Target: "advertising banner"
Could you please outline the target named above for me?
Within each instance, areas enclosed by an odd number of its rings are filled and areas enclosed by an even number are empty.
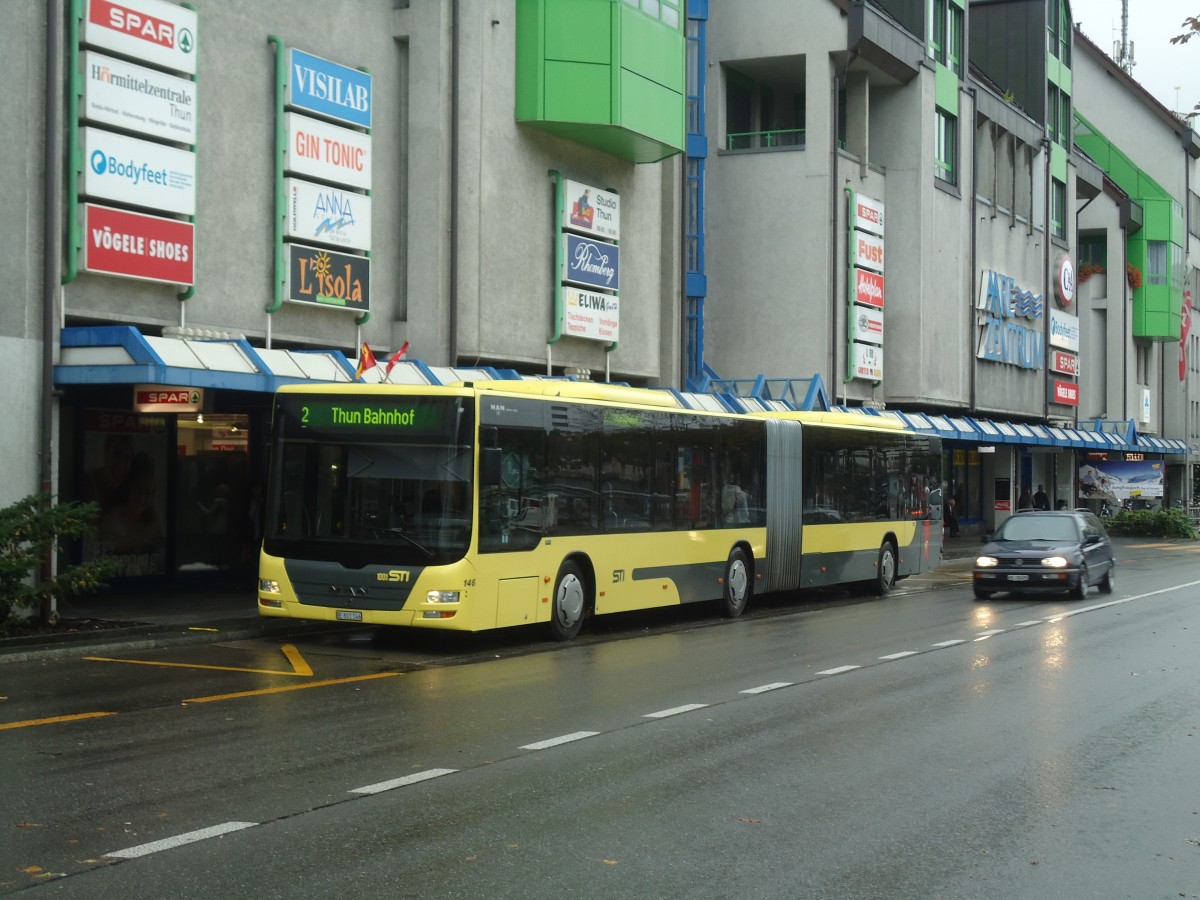
[[[311,177],[319,180],[366,190],[371,188],[371,136],[361,132],[294,113],[285,113],[287,140],[285,168],[294,174]]]
[[[285,104],[323,116],[364,128],[370,128],[372,119],[372,78],[368,73],[292,48],[290,53]]]
[[[1052,387],[1053,391],[1052,398],[1052,402],[1075,406],[1079,405],[1079,388],[1078,384],[1054,379]]]
[[[150,384],[135,384],[133,406],[136,411],[142,413],[192,413],[202,411],[204,402],[204,389],[195,387],[187,388]]]
[[[197,12],[192,9],[162,0],[87,0],[87,8],[84,18],[82,39],[84,43],[188,74],[196,74]]]
[[[196,144],[196,82],[90,51],[84,51],[82,55],[83,117],[91,122],[118,127],[154,137],[186,144]]]
[[[1077,353],[1080,348],[1080,332],[1079,317],[1050,306],[1050,328],[1049,345]]]
[[[619,340],[619,297],[567,287],[563,289],[564,301],[563,325],[562,330],[565,335],[611,343]]]
[[[866,344],[852,343],[853,355],[853,378],[874,381],[881,381],[883,376],[883,348]]]
[[[289,301],[338,307],[359,313],[369,311],[370,260],[365,257],[340,253],[324,249],[289,243],[286,247],[288,262],[284,296]]]
[[[91,204],[84,204],[82,218],[84,235],[82,268],[86,271],[181,285],[194,284],[194,224],[186,222]]]
[[[583,286],[619,290],[619,246],[595,241],[573,234],[562,234],[563,248],[563,265],[562,280]]]
[[[882,236],[884,232],[884,206],[883,202],[861,194],[855,194],[853,202],[853,227],[859,230]]]
[[[612,240],[618,240],[620,236],[620,195],[570,180],[563,180],[562,187],[565,200],[561,227]]]
[[[1079,357],[1073,354],[1058,350],[1053,350],[1051,353],[1051,367],[1053,371],[1062,374],[1078,377],[1079,373]]]
[[[852,235],[852,261],[854,265],[872,270],[881,274],[884,270],[884,243],[882,239],[866,233],[855,231]]]
[[[86,195],[132,205],[190,216],[195,214],[195,156],[193,152],[85,126],[81,130],[84,159],[82,192]]]
[[[1079,481],[1081,497],[1122,501],[1133,497],[1163,498],[1165,464],[1160,460],[1127,461],[1104,461],[1094,460],[1079,468]]]
[[[885,294],[885,280],[883,275],[856,268],[854,270],[855,280],[855,302],[880,309],[884,308]]]
[[[371,197],[360,193],[287,177],[284,188],[286,199],[286,237],[302,241],[325,243],[345,248],[371,251],[371,226],[372,206]]]
[[[883,345],[884,325],[882,312],[869,308],[854,306],[852,310],[853,339],[857,342]]]

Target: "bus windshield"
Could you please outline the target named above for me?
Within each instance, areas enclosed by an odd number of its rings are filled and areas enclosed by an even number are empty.
[[[464,557],[472,536],[473,401],[466,397],[421,397],[378,394],[323,394],[278,394],[275,404],[272,478],[266,506],[264,549],[268,554],[339,562],[351,567],[373,564],[424,566],[451,562]]]

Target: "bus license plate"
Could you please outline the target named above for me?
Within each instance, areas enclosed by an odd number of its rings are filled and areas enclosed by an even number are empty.
[[[1029,580],[1029,576],[1025,574],[1012,574],[1008,576],[1008,581],[1020,582]]]
[[[341,621],[361,622],[363,619],[363,613],[360,611],[337,610],[335,614],[336,620]]]

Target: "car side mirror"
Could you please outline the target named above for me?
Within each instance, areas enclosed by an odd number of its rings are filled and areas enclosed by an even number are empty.
[[[988,532],[981,535],[981,543],[988,543],[991,539],[991,534],[992,533]]]

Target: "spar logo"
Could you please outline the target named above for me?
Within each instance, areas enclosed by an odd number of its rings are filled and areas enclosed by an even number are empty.
[[[90,21],[96,25],[168,49],[177,49],[186,54],[191,53],[194,48],[195,39],[190,29],[183,27],[177,28],[173,22],[108,0],[91,0]]]

